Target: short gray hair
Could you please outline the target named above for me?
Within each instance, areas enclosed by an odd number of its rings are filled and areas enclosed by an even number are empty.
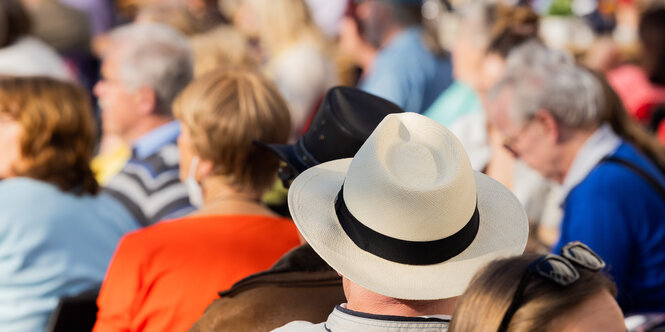
[[[507,59],[506,72],[503,77],[490,91],[489,98],[494,99],[506,89],[512,93],[511,100],[510,114],[515,121],[521,121],[533,117],[539,110],[544,109],[550,112],[559,124],[572,129],[596,127],[602,123],[605,100],[603,87],[594,74],[587,69],[575,64],[574,60],[565,53],[549,49],[537,41],[530,41],[512,51]]]
[[[112,47],[122,47],[119,63],[121,80],[131,89],[136,89],[143,86],[147,86],[153,89],[156,97],[156,107],[155,112],[160,115],[171,116],[171,105],[174,99],[193,78],[193,56],[188,40],[181,34],[175,30],[165,25],[156,23],[142,23],[127,25],[114,30],[111,35]]]

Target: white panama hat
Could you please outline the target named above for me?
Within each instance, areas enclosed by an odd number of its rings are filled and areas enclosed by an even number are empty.
[[[517,198],[504,186],[481,173],[473,171],[462,145],[450,131],[433,120],[415,113],[390,114],[382,121],[353,158],[335,160],[310,168],[297,177],[289,190],[288,203],[293,219],[301,233],[314,250],[340,274],[366,289],[392,298],[418,300],[441,299],[461,295],[476,272],[490,261],[499,258],[522,254],[529,234],[527,217]]]

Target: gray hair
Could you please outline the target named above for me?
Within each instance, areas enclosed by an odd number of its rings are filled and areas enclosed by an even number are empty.
[[[193,78],[193,56],[188,40],[177,31],[165,25],[156,23],[141,23],[127,25],[114,30],[111,35],[112,47],[118,47],[122,49],[119,62],[121,80],[131,89],[137,89],[143,86],[147,86],[153,89],[156,97],[156,115],[171,116],[171,105],[174,99]]]
[[[561,52],[549,49],[537,41],[530,41],[512,51],[507,59],[506,72],[503,77],[490,91],[489,98],[494,99],[506,89],[511,92],[511,106],[509,111],[514,121],[523,121],[532,117],[541,109],[549,111],[559,124],[569,128],[576,129],[596,127],[602,123],[605,100],[603,88],[601,84],[589,70],[575,64],[571,57]]]

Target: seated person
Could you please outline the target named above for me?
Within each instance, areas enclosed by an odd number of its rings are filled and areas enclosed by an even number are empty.
[[[568,242],[581,241],[598,253],[608,263],[610,274],[618,289],[618,302],[625,314],[645,312],[665,312],[665,207],[665,149],[654,142],[655,138],[631,129],[631,123],[615,93],[593,74],[557,51],[548,49],[541,44],[528,42],[511,52],[505,74],[488,95],[487,114],[493,126],[503,137],[503,145],[514,155],[545,177],[561,185],[561,203],[563,214],[556,251]]]
[[[196,80],[187,87],[174,103],[175,115],[182,125],[182,133],[178,140],[181,159],[180,178],[187,184],[192,202],[203,207],[186,218],[154,225],[125,237],[121,242],[109,269],[98,299],[99,313],[94,331],[186,331],[216,297],[219,290],[228,288],[242,278],[268,268],[285,253],[299,244],[297,230],[290,220],[278,216],[259,202],[261,194],[275,182],[279,160],[270,152],[255,146],[251,141],[259,140],[271,143],[285,143],[289,135],[290,125],[289,112],[285,102],[271,83],[255,72],[238,69],[213,71]]]
[[[110,45],[104,55],[101,68],[101,78],[93,89],[101,108],[102,138],[100,158],[105,162],[97,164],[107,177],[117,169],[118,163],[125,165],[105,184],[104,193],[112,196],[125,206],[140,223],[145,226],[153,224],[161,220],[181,217],[195,210],[189,203],[186,186],[178,180],[179,158],[176,142],[181,128],[172,116],[172,102],[191,80],[193,73],[191,48],[186,38],[170,27],[155,23],[128,24],[116,29],[110,34]],[[123,149],[128,148],[132,151],[129,160],[123,163]]]
[[[238,282],[230,289],[219,293],[220,297],[207,308],[204,314],[191,328],[191,332],[216,331],[268,331],[294,320],[305,320],[319,323],[324,321],[333,307],[344,301],[341,277],[307,245],[303,244],[283,256],[270,270],[257,273]],[[404,112],[399,107],[384,99],[355,88],[345,87],[336,87],[328,91],[308,130],[295,144],[259,144],[271,150],[287,163],[280,168],[280,176],[287,188],[297,175],[312,166],[335,159],[353,157],[371,133],[387,114]]]
[[[603,274],[596,272],[605,266],[604,261],[586,246],[578,242],[571,242],[562,249],[562,256],[549,254],[543,256],[532,254],[494,261],[476,275],[458,303],[449,331],[475,332],[480,331],[580,331],[617,332],[626,331],[622,313],[615,299],[616,289],[613,283]]]
[[[496,258],[522,254],[528,237],[528,222],[521,204],[507,188],[481,173],[474,172],[461,144],[450,131],[433,120],[416,113],[388,114],[353,157],[326,162],[308,169],[295,179],[289,190],[288,202],[293,219],[302,235],[317,253],[341,275],[347,303],[336,306],[325,322],[317,325],[301,321],[291,322],[275,331],[375,331],[379,330],[406,331],[437,331],[446,330],[458,296],[462,294],[475,272]]]
[[[111,198],[97,195],[99,187],[89,166],[93,153],[95,138],[90,99],[81,88],[72,84],[45,78],[1,78],[0,83],[0,145],[3,149],[0,165],[0,273],[0,329],[4,331],[40,331],[44,329],[49,315],[55,308],[60,297],[74,295],[97,287],[102,281],[109,262],[118,242],[123,234],[138,227],[137,223],[121,205]]]

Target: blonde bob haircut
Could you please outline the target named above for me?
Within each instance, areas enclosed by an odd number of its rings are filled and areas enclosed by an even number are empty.
[[[50,183],[65,191],[69,191],[78,194],[96,194],[99,188],[90,166],[95,143],[95,132],[90,100],[87,94],[75,84],[44,77],[2,77],[0,81],[0,114],[8,115],[21,125],[20,146],[21,157],[13,171],[18,176],[23,176]]]
[[[179,95],[174,104],[174,116],[189,129],[194,150],[200,157],[213,163],[213,174],[227,177],[238,190],[262,193],[274,183],[279,162],[275,155],[253,144],[253,139],[268,143],[286,143],[290,130],[290,117],[287,105],[275,86],[257,72],[249,69],[226,68],[213,71],[195,80]]]
[[[464,332],[497,331],[505,314],[511,303],[524,272],[530,264],[541,256],[540,254],[525,254],[525,255],[493,261],[475,275],[466,291],[458,302],[448,332]],[[566,287],[562,287],[549,280],[539,276],[533,276],[523,293],[523,304],[515,313],[506,330],[510,332],[540,332],[553,331],[560,322],[556,320],[575,311],[579,305],[604,291],[615,297],[617,293],[615,285],[601,272],[596,272],[575,266],[580,275],[578,280]]]

